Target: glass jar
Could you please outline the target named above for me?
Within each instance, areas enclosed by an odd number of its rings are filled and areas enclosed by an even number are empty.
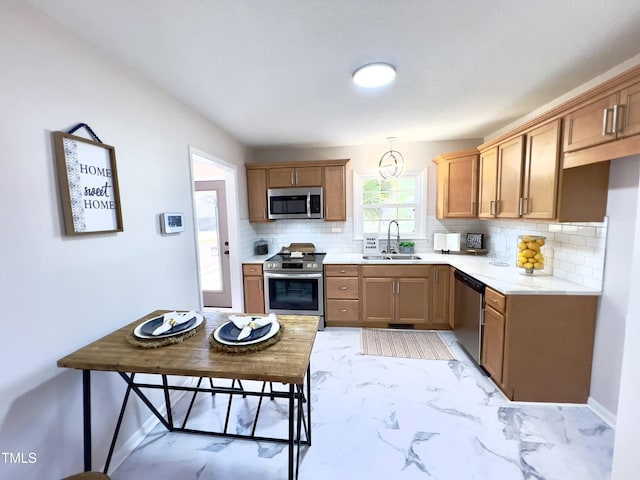
[[[537,273],[542,273],[545,268],[545,251],[546,237],[534,235],[518,235],[516,266],[524,270],[524,274],[529,275],[533,275]]]

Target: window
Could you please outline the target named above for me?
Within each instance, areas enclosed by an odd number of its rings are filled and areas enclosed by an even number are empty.
[[[373,175],[359,175],[354,172],[354,238],[361,239],[364,234],[386,234],[390,220],[397,220],[400,228],[400,234],[402,238],[425,238],[426,217],[425,200],[425,173],[405,173],[399,178],[385,180]]]

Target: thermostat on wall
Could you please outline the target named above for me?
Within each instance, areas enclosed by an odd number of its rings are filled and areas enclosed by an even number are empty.
[[[182,213],[162,213],[160,216],[160,220],[162,233],[169,234],[183,232],[184,230],[184,219]]]

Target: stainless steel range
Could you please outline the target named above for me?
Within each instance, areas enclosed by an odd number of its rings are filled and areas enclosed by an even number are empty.
[[[302,315],[320,316],[320,329],[324,328],[324,309],[323,260],[326,254],[311,252],[292,251],[277,254],[265,261],[263,265],[264,279],[265,309],[267,313]]]

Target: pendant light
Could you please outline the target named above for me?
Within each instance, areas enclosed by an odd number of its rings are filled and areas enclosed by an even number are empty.
[[[389,150],[383,154],[379,161],[378,170],[381,177],[385,180],[392,178],[397,178],[401,175],[404,168],[404,158],[401,153],[393,148],[393,144],[396,139],[395,137],[388,137],[387,140],[389,143]]]

